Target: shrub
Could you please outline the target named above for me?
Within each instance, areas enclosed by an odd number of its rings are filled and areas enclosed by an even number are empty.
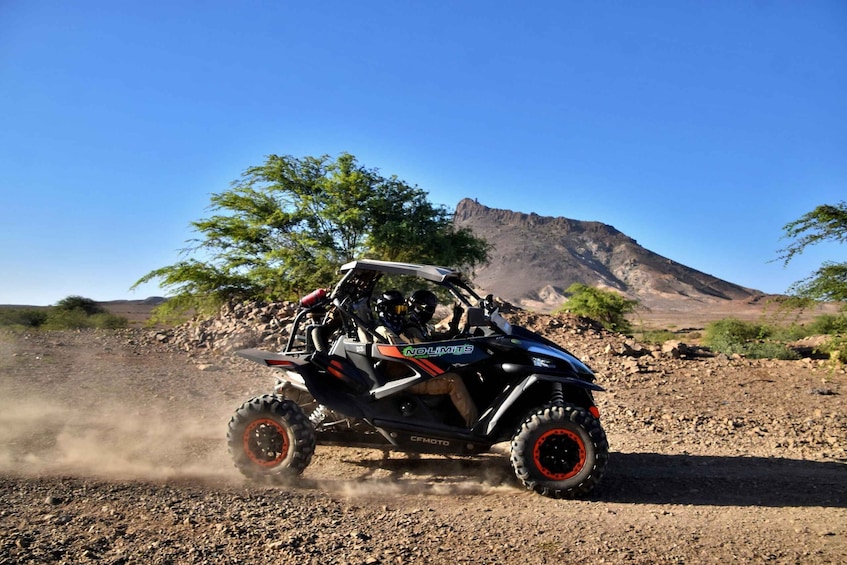
[[[766,337],[768,332],[765,326],[743,321],[733,318],[726,318],[711,323],[706,326],[704,339],[705,343],[714,349],[723,352],[728,349],[733,349],[740,345],[755,339],[762,339]]]
[[[653,330],[645,330],[642,332],[640,337],[643,342],[654,344],[661,344],[670,340],[679,339],[680,336],[671,330],[660,330],[657,329]]]
[[[91,299],[80,296],[72,295],[61,300],[54,306],[58,309],[71,311],[79,309],[89,316],[91,316],[107,312],[104,308]]]
[[[44,309],[25,308],[27,309],[0,309],[0,326],[20,326],[26,328],[36,328],[44,324],[48,316],[48,311]]]
[[[826,314],[817,317],[810,323],[807,329],[809,335],[830,335],[843,334],[847,333],[847,315],[843,314],[834,315],[830,314]]]
[[[618,293],[588,286],[580,283],[574,283],[565,291],[569,296],[568,300],[554,313],[568,312],[593,319],[601,323],[607,330],[622,332],[627,332],[631,330],[631,324],[626,318],[626,314],[634,311],[637,305],[637,301],[628,299]]]
[[[128,327],[128,319],[111,314],[93,300],[79,296],[69,296],[51,307],[42,309],[24,309],[0,310],[0,326],[21,326],[27,328],[41,328],[49,330],[84,329],[88,328],[115,329]]]
[[[829,354],[833,360],[843,364],[847,362],[847,337],[841,336],[835,336],[820,348],[824,352]]]
[[[104,329],[118,329],[128,327],[128,322],[127,318],[118,316],[110,313],[101,313],[89,317],[89,319],[95,328]]]
[[[795,341],[811,335],[809,328],[797,323],[793,323],[785,326],[769,326],[768,332],[770,338],[781,341]]]
[[[94,327],[87,312],[81,308],[68,309],[55,307],[50,310],[46,320],[42,327],[48,330],[81,329],[90,328]]]
[[[768,325],[746,322],[733,318],[727,318],[710,323],[706,328],[704,342],[715,351],[729,355],[737,354],[750,358],[763,358],[787,360],[795,360],[800,358],[799,354],[785,345],[779,340],[799,334],[797,329],[783,328],[775,328]]]
[[[762,342],[752,342],[744,345],[739,353],[748,358],[757,359],[767,359],[794,360],[801,359],[798,352],[786,346],[785,344],[773,341],[764,341]]]

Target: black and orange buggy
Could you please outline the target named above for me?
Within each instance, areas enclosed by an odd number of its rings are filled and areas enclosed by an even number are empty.
[[[331,289],[319,289],[302,300],[284,351],[272,352],[249,348],[237,354],[277,370],[274,392],[248,400],[236,412],[229,423],[228,444],[236,465],[247,477],[266,480],[283,479],[301,473],[311,460],[316,443],[368,447],[407,452],[471,455],[487,452],[494,444],[509,442],[511,464],[520,483],[542,495],[556,498],[585,496],[600,482],[608,460],[608,443],[592,393],[602,390],[590,369],[562,347],[536,333],[507,322],[490,295],[482,299],[457,270],[435,266],[358,259],[340,267],[341,280]],[[463,310],[463,324],[450,339],[410,344],[389,344],[376,332],[372,298],[387,288],[406,289],[429,288],[443,298],[442,313],[449,313],[449,303]],[[409,389],[416,384],[448,373],[462,379],[479,412],[478,420],[467,426],[447,396],[414,395]]]

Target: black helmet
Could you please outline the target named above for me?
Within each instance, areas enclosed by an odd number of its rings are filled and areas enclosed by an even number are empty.
[[[376,300],[376,307],[380,320],[394,330],[402,329],[405,315],[407,311],[407,306],[403,294],[397,290],[387,290],[379,295]]]
[[[436,295],[431,291],[424,289],[419,289],[412,294],[408,301],[410,314],[419,324],[426,324],[432,319],[438,302]]]

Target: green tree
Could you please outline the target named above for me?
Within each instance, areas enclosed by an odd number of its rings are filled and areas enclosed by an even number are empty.
[[[787,224],[783,228],[785,232],[784,238],[794,239],[789,245],[780,251],[780,257],[786,265],[796,256],[800,254],[809,246],[826,240],[844,243],[847,239],[847,204],[843,201],[836,205],[821,205],[794,221]],[[809,277],[793,284],[789,289],[789,293],[805,298],[828,301],[847,301],[847,262],[833,262],[827,261]]]
[[[299,158],[271,155],[263,165],[248,168],[229,189],[211,196],[211,216],[191,223],[199,235],[184,252],[186,259],[146,274],[132,288],[155,279],[173,294],[168,307],[178,309],[216,305],[226,300],[252,298],[273,300],[293,298],[307,290],[329,285],[336,279],[338,266],[355,258],[426,262],[469,268],[487,261],[488,244],[465,229],[455,229],[446,208],[429,203],[423,190],[409,185],[395,176],[384,178],[377,169],[368,169],[358,164],[354,156],[344,153],[334,160],[328,156]]]
[[[48,309],[44,320],[40,327],[50,330],[77,329],[91,328],[112,329],[127,327],[128,323],[126,318],[111,314],[101,305],[89,298],[73,295],[60,300],[56,305]]]
[[[106,313],[105,309],[92,299],[76,295],[71,295],[57,302],[55,308],[67,311],[78,309],[83,311],[88,317],[97,314]]]
[[[631,330],[631,324],[626,318],[626,314],[634,311],[637,305],[637,301],[628,299],[618,293],[588,286],[581,283],[574,283],[565,291],[569,298],[557,312],[567,311],[579,315],[588,317],[599,322],[607,329],[620,332],[627,332]]]

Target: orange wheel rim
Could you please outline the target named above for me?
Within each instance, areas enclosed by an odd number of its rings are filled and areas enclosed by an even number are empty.
[[[252,462],[263,467],[272,467],[279,464],[287,457],[290,445],[287,430],[278,422],[269,418],[256,419],[248,425],[242,436],[244,451]]]
[[[584,442],[578,434],[566,429],[552,429],[542,434],[535,442],[533,448],[533,459],[536,467],[543,476],[549,479],[559,481],[568,479],[578,474],[586,464],[586,451]]]

